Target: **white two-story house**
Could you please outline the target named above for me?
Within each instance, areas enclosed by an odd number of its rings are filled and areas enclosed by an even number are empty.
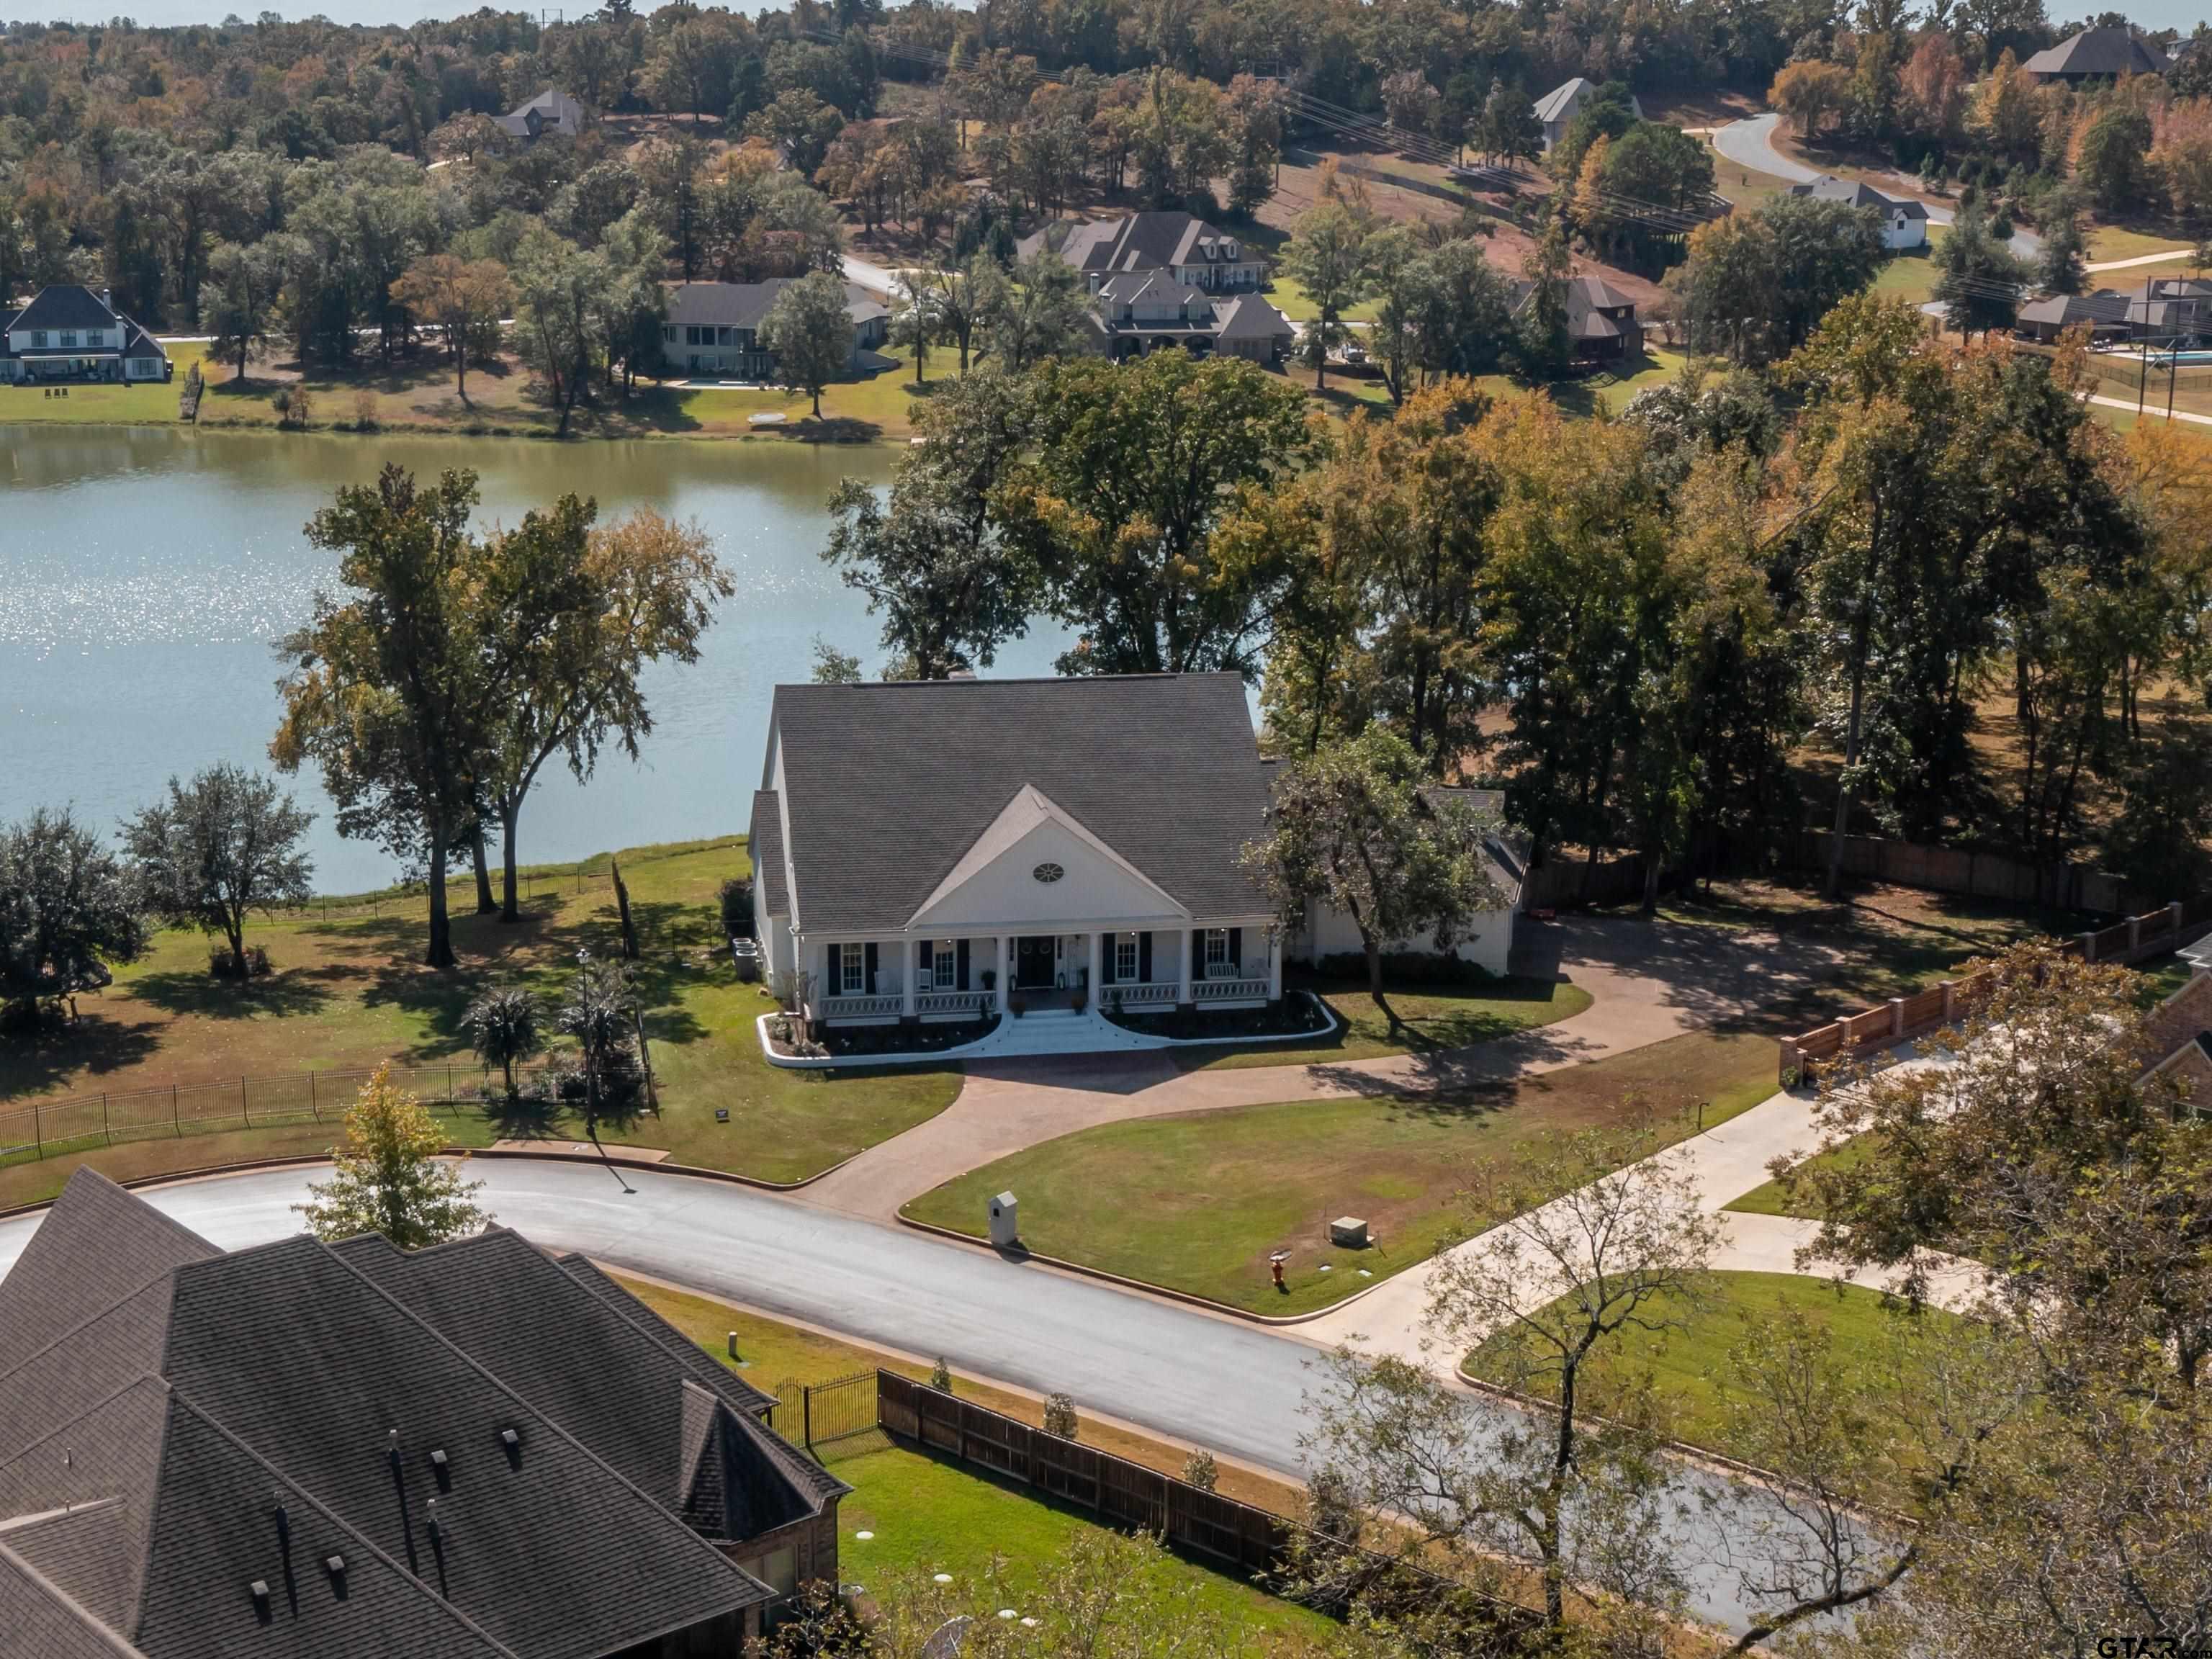
[[[0,380],[12,384],[48,384],[77,382],[167,381],[172,369],[162,345],[136,323],[114,309],[108,292],[76,284],[47,286],[20,313],[0,312]]]

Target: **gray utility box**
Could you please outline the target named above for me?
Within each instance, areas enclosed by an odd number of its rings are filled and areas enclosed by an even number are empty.
[[[1015,1194],[1008,1191],[996,1195],[988,1203],[989,1236],[992,1245],[1003,1248],[1018,1244],[1018,1204]]]
[[[1331,1243],[1341,1248],[1364,1249],[1369,1244],[1369,1224],[1364,1219],[1346,1216],[1336,1218],[1329,1224]]]

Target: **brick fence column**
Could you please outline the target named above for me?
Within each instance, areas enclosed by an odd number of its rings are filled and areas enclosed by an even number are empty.
[[[2079,935],[2082,949],[2083,961],[2093,963],[2097,960],[2096,949],[2096,934],[2093,932],[2085,932]]]
[[[1905,1029],[1905,1004],[1903,999],[1890,999],[1889,1005],[1892,1017],[1891,1023],[1891,1034],[1893,1039],[1902,1040]]]

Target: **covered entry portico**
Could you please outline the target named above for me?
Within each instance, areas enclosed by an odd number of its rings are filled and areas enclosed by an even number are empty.
[[[967,1019],[1009,1012],[1014,997],[1031,1009],[1073,1005],[1078,995],[1100,1008],[1134,1012],[1182,1006],[1249,1007],[1280,999],[1281,948],[1261,917],[1218,927],[965,934],[915,940],[906,936],[823,941],[809,1016],[833,1024]]]

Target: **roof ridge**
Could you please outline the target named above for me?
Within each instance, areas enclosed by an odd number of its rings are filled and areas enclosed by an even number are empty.
[[[170,1387],[166,1378],[156,1373],[142,1371],[33,1441],[27,1443],[14,1454],[0,1461],[0,1474],[11,1469],[46,1443],[138,1388],[149,1383],[167,1391]]]
[[[18,1553],[0,1541],[0,1556],[38,1589],[61,1607],[85,1630],[124,1659],[145,1659],[143,1650],[99,1618]]]
[[[341,1532],[356,1540],[368,1554],[392,1571],[404,1583],[413,1587],[498,1653],[514,1655],[514,1651],[449,1600],[435,1593],[425,1581],[389,1554],[370,1537],[317,1498],[315,1494],[180,1390],[166,1384],[173,1407],[188,1412],[270,1475]],[[155,1528],[148,1525],[149,1556]],[[167,1422],[163,1429],[166,1450]]]
[[[15,1365],[0,1370],[0,1383],[3,1383],[40,1358],[144,1295],[148,1291],[173,1278],[179,1267],[198,1263],[173,1264],[73,1326],[54,1336],[49,1342],[25,1355]],[[166,1360],[166,1335],[163,1357]]]

